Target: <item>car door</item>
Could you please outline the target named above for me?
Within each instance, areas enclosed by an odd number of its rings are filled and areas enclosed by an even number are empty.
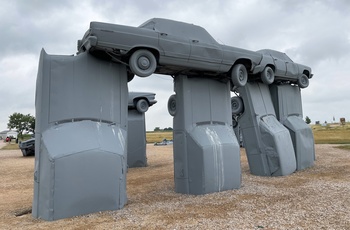
[[[295,62],[286,61],[287,72],[286,75],[290,77],[294,77],[297,78],[299,71],[297,64],[293,63]]]
[[[202,69],[206,69],[214,71],[218,71],[220,67],[223,58],[223,54],[222,47],[217,43],[212,43],[206,42],[200,39],[192,39],[190,40],[191,46],[191,50],[189,62],[194,64],[193,65],[195,66]]]
[[[286,76],[287,66],[286,68],[286,63],[285,61],[271,55],[274,61],[275,67],[275,75],[278,76]]]
[[[166,58],[172,58],[172,60],[176,63],[172,63],[175,64],[178,62],[187,62],[189,58],[190,52],[190,44],[189,39],[178,36],[170,34],[163,32],[159,31],[159,45],[164,52],[165,59]],[[171,63],[166,63],[169,64],[173,64]],[[180,60],[175,60],[178,59]]]

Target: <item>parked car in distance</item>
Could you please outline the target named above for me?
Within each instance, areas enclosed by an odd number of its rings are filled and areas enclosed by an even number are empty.
[[[171,140],[163,139],[162,142],[155,142],[154,145],[156,146],[171,145],[173,144],[173,140]]]
[[[189,75],[207,75],[231,80],[233,84],[238,87],[246,85],[248,74],[257,74],[256,70],[264,68],[254,68],[261,62],[263,54],[247,50],[220,44],[203,28],[199,26],[191,24],[167,19],[154,18],[147,21],[138,27],[129,26],[97,22],[91,22],[90,27],[83,37],[77,44],[78,54],[87,51],[100,58],[106,59],[125,64],[130,72],[141,77],[147,77],[154,73],[172,75],[184,74]]]
[[[311,68],[307,66],[301,64],[295,63],[284,53],[277,51],[269,49],[264,49],[256,52],[263,54],[263,59],[261,62],[261,66],[265,66],[261,73],[261,80],[266,84],[270,84],[277,81],[282,82],[288,82],[296,84],[301,88],[306,88],[309,84],[309,80],[313,75],[311,72]]]
[[[34,156],[35,154],[35,137],[33,137],[25,141],[19,142],[19,148],[21,149],[23,156]]]
[[[136,109],[138,112],[143,113],[147,112],[148,108],[157,102],[155,99],[155,95],[154,93],[142,92],[129,92],[128,105],[128,109]]]

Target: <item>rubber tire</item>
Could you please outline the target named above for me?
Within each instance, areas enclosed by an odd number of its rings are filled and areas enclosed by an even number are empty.
[[[298,86],[301,88],[307,88],[309,85],[309,78],[304,74],[302,74],[302,75],[298,77],[297,82]]]
[[[231,73],[231,79],[233,84],[237,87],[242,87],[246,85],[248,78],[248,73],[246,67],[242,64],[237,64],[233,66]]]
[[[261,79],[263,83],[269,85],[273,83],[275,78],[274,70],[270,67],[268,66],[267,65],[261,73]]]
[[[27,149],[23,149],[21,150],[22,152],[23,157],[24,157],[28,156]]]
[[[144,49],[140,49],[140,50],[135,51],[131,56],[129,60],[129,66],[132,72],[136,75],[140,77],[147,77],[154,73],[154,70],[155,72],[157,66],[157,62],[155,57],[152,52],[149,51]],[[144,66],[140,65],[142,64],[146,65]]]
[[[243,112],[244,106],[243,101],[240,97],[236,96],[231,98],[231,106],[232,114],[237,115]]]
[[[168,111],[171,116],[175,116],[176,112],[176,95],[174,94],[169,97],[167,105]]]
[[[136,105],[135,106],[138,112],[143,113],[147,112],[149,108],[149,104],[147,100],[145,99],[139,99],[136,103]]]

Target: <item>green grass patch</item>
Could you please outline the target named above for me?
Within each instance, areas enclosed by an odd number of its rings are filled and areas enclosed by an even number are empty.
[[[9,143],[2,147],[0,150],[18,150],[19,148],[18,143],[17,145],[13,139],[13,142],[11,143]]]
[[[5,143],[7,144],[0,149],[1,150],[15,150],[19,149],[19,144],[15,142],[17,141],[14,139],[12,139],[11,143]],[[19,143],[21,141],[25,141],[31,138],[33,136],[29,134],[24,134],[22,137],[22,139],[19,139]],[[1,141],[3,141],[2,139]]]

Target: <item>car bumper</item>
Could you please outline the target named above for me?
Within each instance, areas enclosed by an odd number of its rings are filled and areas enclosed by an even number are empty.
[[[78,40],[78,53],[80,53],[90,50],[90,48],[96,46],[97,44],[97,37],[95,36],[88,36],[87,38],[82,41],[83,40]]]

